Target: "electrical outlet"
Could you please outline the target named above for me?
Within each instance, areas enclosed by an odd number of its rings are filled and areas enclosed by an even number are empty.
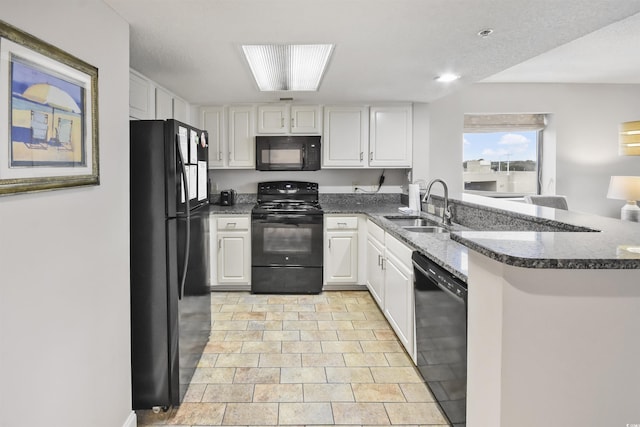
[[[359,186],[358,182],[354,182],[356,181],[352,182],[352,192],[356,192],[357,187],[359,187]]]

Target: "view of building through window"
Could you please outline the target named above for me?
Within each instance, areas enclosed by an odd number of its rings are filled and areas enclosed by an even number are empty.
[[[538,194],[538,157],[540,130],[517,130],[511,129],[507,131],[485,132],[467,132],[463,134],[463,171],[464,190],[492,192],[498,194],[504,193],[511,194]]]

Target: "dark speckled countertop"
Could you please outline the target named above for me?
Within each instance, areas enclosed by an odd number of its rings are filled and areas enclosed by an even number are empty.
[[[445,268],[461,279],[466,280],[468,271],[468,250],[471,249],[505,264],[529,268],[596,269],[640,269],[640,224],[592,215],[497,200],[488,200],[474,196],[464,195],[452,201],[455,222],[459,217],[463,225],[454,223],[450,233],[416,233],[407,231],[384,217],[389,216],[403,216],[398,208],[402,205],[393,198],[371,199],[365,200],[353,197],[320,199],[325,214],[360,214],[365,215],[392,235]],[[229,207],[210,205],[210,214],[250,214],[253,203],[242,203]],[[422,212],[421,216],[433,219],[440,219]]]

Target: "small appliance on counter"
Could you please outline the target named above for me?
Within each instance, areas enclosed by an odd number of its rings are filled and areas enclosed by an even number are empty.
[[[230,206],[235,205],[236,199],[236,191],[232,189],[228,190],[225,190],[221,191],[220,196],[220,202],[219,202],[221,206]]]

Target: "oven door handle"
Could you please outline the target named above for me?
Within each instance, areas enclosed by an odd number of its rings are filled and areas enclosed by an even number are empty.
[[[302,214],[260,214],[252,216],[252,222],[265,223],[284,224],[316,224],[314,223],[322,224],[322,215],[313,215],[313,216]]]

